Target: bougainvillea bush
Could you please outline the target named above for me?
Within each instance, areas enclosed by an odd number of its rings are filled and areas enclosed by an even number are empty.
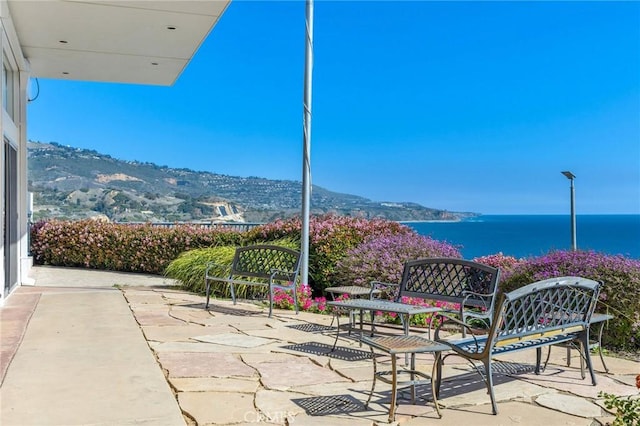
[[[133,225],[108,223],[92,220],[70,221],[51,220],[35,223],[31,229],[31,253],[36,263],[58,266],[77,266],[96,269],[162,274],[166,266],[181,253],[189,249],[222,245],[241,245],[242,234],[237,231],[225,229],[205,229],[188,225],[180,225],[170,228],[154,227],[150,225]]]
[[[313,297],[312,290],[309,285],[302,284],[297,287],[297,292],[298,306],[299,310],[304,311],[318,313],[327,313],[327,300],[324,296]],[[274,292],[274,297],[273,304],[274,308],[293,310],[294,308],[294,300],[290,291],[285,291],[277,288]]]
[[[380,219],[370,219],[330,215],[312,216],[309,223],[309,284],[317,295],[327,287],[334,285],[340,278],[336,270],[336,264],[344,257],[348,250],[371,238],[383,236],[416,234],[412,229],[397,222]],[[267,241],[284,237],[299,239],[301,231],[301,220],[298,216],[290,219],[277,221],[257,227],[247,232],[246,237],[248,243],[253,242]]]
[[[589,251],[554,251],[543,256],[526,259],[504,274],[500,284],[501,290],[507,292],[536,281],[563,276],[578,276],[604,282],[595,312],[612,313],[616,317],[607,323],[603,336],[603,346],[613,349],[640,352],[640,260],[630,259],[619,255],[615,256]]]
[[[431,257],[443,257],[462,258],[458,248],[445,242],[434,240],[429,237],[419,235],[415,233],[378,236],[370,238],[356,247],[349,249],[346,254],[336,265],[336,282],[345,285],[354,285],[369,286],[373,280],[396,284],[400,283],[404,264],[407,260]]]

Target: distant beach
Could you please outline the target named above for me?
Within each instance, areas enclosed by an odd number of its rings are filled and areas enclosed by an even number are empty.
[[[413,228],[420,234],[458,246],[464,257],[469,259],[501,252],[505,254],[519,258],[543,255],[552,250],[571,250],[571,227],[569,215],[482,215],[459,221],[443,221],[401,222]],[[640,260],[640,215],[576,215],[576,236],[578,249],[595,251],[613,255],[618,254]]]

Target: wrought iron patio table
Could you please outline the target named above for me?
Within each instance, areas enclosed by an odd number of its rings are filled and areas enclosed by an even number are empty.
[[[340,326],[339,315],[341,311],[346,310],[352,311],[357,310],[360,314],[360,337],[362,340],[363,332],[363,315],[364,311],[370,311],[373,319],[374,312],[385,312],[398,314],[401,318],[405,337],[409,335],[409,325],[411,316],[418,314],[442,312],[443,308],[432,306],[421,306],[376,299],[371,300],[367,299],[351,299],[350,300],[330,301],[327,305],[334,307],[334,314],[337,321],[337,326],[336,337],[333,348],[336,347],[339,336]],[[353,327],[350,320],[350,328]]]
[[[337,286],[329,287],[325,288],[325,292],[330,294],[332,302],[336,298],[336,294],[341,295],[346,295],[350,298],[364,298],[365,296],[370,299],[380,294],[381,290],[373,288],[361,286],[353,285],[347,286]],[[354,321],[354,310],[349,310],[349,318],[350,322],[349,333],[351,332],[352,325]],[[335,315],[333,320],[332,318],[331,327],[336,317]]]

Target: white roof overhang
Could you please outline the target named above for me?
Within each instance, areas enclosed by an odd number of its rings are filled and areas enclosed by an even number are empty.
[[[35,77],[59,79],[163,85],[172,85],[187,65],[229,4],[229,0],[8,0],[9,11],[24,55],[29,63],[31,75]]]

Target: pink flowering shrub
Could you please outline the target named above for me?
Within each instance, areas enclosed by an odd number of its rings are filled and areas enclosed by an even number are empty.
[[[327,312],[326,297],[312,297],[312,291],[309,285],[299,285],[297,289],[298,307],[300,311],[323,313]],[[279,289],[274,290],[273,303],[274,308],[293,310],[294,308],[294,300],[290,291],[286,291]]]
[[[500,284],[501,290],[507,292],[536,281],[563,276],[578,276],[603,282],[596,311],[613,314],[615,318],[607,323],[603,338],[603,346],[636,352],[640,350],[640,260],[632,259],[619,255],[613,256],[590,251],[553,251],[543,256],[526,259],[520,262],[511,270],[505,271]]]
[[[310,242],[309,253],[310,263],[309,267],[310,283],[315,293],[320,293],[324,288],[334,285],[340,278],[336,270],[336,264],[344,257],[348,250],[357,246],[365,240],[383,236],[416,234],[411,228],[393,221],[378,219],[370,219],[331,215],[311,216],[309,226],[309,236]],[[297,217],[289,219],[277,221],[257,227],[247,232],[246,238],[248,242],[267,241],[284,237],[300,239],[301,227],[301,219]]]
[[[371,281],[376,280],[391,283],[400,283],[404,264],[407,260],[431,257],[444,257],[461,258],[461,254],[455,246],[413,233],[401,234],[378,236],[371,237],[359,245],[348,250],[343,258],[337,262],[335,280],[342,285],[352,285],[369,286]]]
[[[40,222],[33,225],[31,231],[31,250],[35,263],[62,266],[77,266],[96,269],[162,274],[166,266],[182,252],[195,248],[225,245],[239,245],[242,240],[242,234],[234,230],[206,229],[188,225],[179,225],[172,228],[162,228],[149,225],[133,225],[108,223],[91,220],[71,221],[52,220]]]

